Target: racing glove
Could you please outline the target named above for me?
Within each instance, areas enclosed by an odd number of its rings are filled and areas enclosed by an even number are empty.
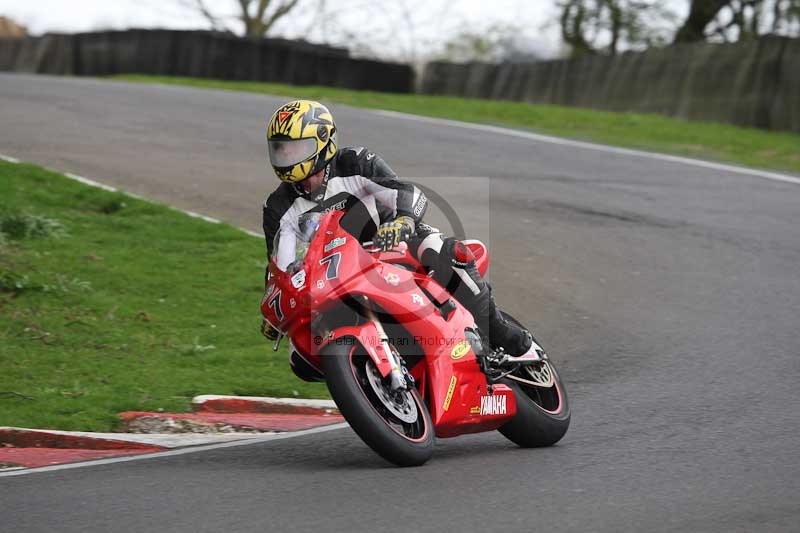
[[[396,217],[394,221],[381,224],[373,240],[374,245],[384,251],[388,251],[399,245],[400,243],[409,239],[413,234],[415,230],[415,225],[413,219],[407,216]]]
[[[268,340],[273,341],[277,340],[279,335],[279,331],[272,326],[266,319],[262,319],[261,330],[262,335]]]

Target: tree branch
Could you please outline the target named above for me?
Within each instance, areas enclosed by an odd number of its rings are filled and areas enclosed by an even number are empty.
[[[247,36],[251,36],[253,31],[253,19],[249,12],[250,0],[238,0],[241,12],[241,20],[244,26],[245,34]]]
[[[262,18],[263,29],[262,36],[268,32],[275,22],[284,16],[294,8],[298,4],[299,0],[287,0],[280,5],[273,14],[264,21]],[[262,4],[266,4],[270,0],[261,0]]]
[[[674,42],[692,42],[705,40],[706,35],[705,30],[708,25],[715,19],[722,8],[730,4],[731,0],[693,0],[691,6],[689,14],[681,27],[677,32],[675,37]]]
[[[226,31],[229,31],[225,25],[220,22],[219,18],[213,15],[207,7],[204,0],[195,0],[194,4],[196,8],[209,22],[212,26],[212,29],[217,30],[221,28]]]

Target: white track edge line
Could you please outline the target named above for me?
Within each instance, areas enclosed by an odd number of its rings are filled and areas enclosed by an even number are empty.
[[[136,199],[152,202],[152,200],[130,192],[69,172],[65,172],[36,164],[47,170],[61,174],[72,180],[77,181],[86,185],[111,192],[119,192]],[[221,220],[194,211],[181,209],[171,206],[166,206],[171,209],[185,214],[193,218],[197,218],[213,224],[222,224]],[[20,160],[10,156],[0,153],[0,159],[9,163],[16,164],[21,164]],[[233,227],[251,236],[263,239],[263,235],[247,229],[231,225]]]
[[[374,113],[382,116],[412,120],[425,123],[444,125],[466,129],[471,129],[506,135],[546,143],[592,150],[608,153],[646,158],[662,161],[690,165],[715,170],[725,171],[733,173],[800,185],[800,178],[780,173],[755,169],[723,163],[718,163],[686,157],[612,146],[568,139],[525,131],[482,124],[471,123],[433,117],[428,117],[387,110],[373,110]]]
[[[62,174],[71,179],[93,187],[99,188],[111,192],[116,192],[119,190],[117,188],[107,185],[101,183],[72,173],[66,172]]]
[[[191,217],[200,219],[213,224],[220,224],[221,220],[208,216],[192,211],[182,211]]]
[[[331,425],[293,432],[274,434],[262,437],[245,438],[237,441],[215,444],[194,446],[173,450],[129,456],[102,459],[33,468],[16,469],[9,471],[0,471],[0,478],[58,471],[127,462],[183,455],[218,449],[244,446],[286,439],[341,429],[349,427],[348,423],[339,423]]]

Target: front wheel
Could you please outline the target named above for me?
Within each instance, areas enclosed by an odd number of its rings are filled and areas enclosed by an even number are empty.
[[[330,344],[321,351],[328,388],[341,413],[353,429],[365,443],[383,458],[398,466],[416,466],[425,463],[433,453],[434,433],[429,413],[416,389],[396,392],[391,390],[388,380],[381,377],[373,361],[355,338],[348,338],[354,342]]]

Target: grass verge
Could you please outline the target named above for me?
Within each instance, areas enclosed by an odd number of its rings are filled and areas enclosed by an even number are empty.
[[[194,87],[262,93],[297,98],[305,98],[360,107],[383,109],[468,122],[505,126],[600,143],[687,156],[754,167],[800,173],[800,135],[782,132],[774,132],[715,123],[686,121],[655,114],[609,112],[569,107],[438,96],[392,94],[319,87],[301,87],[282,84],[139,75],[121,75],[114,78],[132,82],[162,83]]]
[[[36,166],[0,162],[0,425],[80,430],[106,431],[115,429],[117,412],[132,410],[188,411],[192,396],[205,393],[221,394],[328,397],[324,385],[302,383],[290,373],[285,348],[276,354],[260,335],[258,307],[263,288],[264,242],[227,225],[207,223],[162,206],[80,184]]]

